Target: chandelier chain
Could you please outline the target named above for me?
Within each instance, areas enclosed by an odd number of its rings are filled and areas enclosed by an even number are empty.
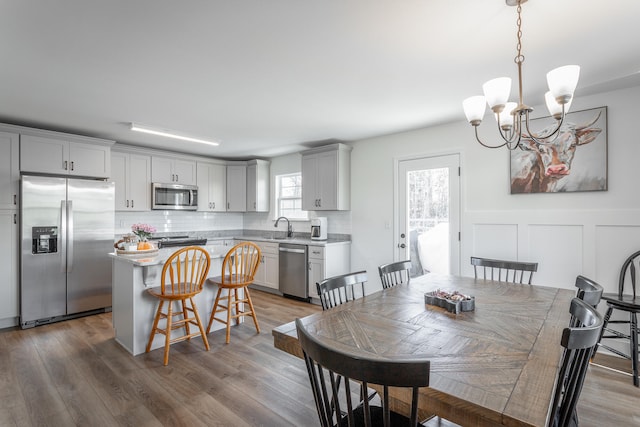
[[[514,59],[514,63],[520,64],[524,61],[524,57],[521,53],[522,47],[522,27],[521,29],[522,23],[521,15],[522,7],[519,0],[517,7],[517,16],[518,14],[517,23],[517,55]]]

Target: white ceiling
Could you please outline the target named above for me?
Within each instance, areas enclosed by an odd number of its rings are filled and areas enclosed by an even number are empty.
[[[282,155],[325,140],[349,141],[452,121],[465,120],[460,103],[467,96],[480,94],[482,82],[505,74],[515,79],[516,8],[506,6],[504,0],[177,0],[0,0],[0,121],[103,137],[125,143],[226,158]],[[579,64],[583,68],[576,95],[640,84],[640,0],[529,0],[523,7],[523,37],[525,102],[530,105],[542,105],[546,72],[560,65]],[[219,148],[133,133],[128,128],[129,121],[156,126],[221,141]]]

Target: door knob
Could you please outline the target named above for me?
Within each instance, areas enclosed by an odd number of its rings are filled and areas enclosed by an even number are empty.
[[[406,246],[403,242],[402,244],[398,244],[399,249],[400,248],[403,248],[403,250]]]

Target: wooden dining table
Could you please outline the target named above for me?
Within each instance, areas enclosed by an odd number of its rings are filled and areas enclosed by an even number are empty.
[[[423,414],[432,413],[464,426],[546,426],[562,354],[560,343],[563,328],[568,327],[570,301],[575,295],[575,291],[535,285],[524,285],[454,276],[428,274],[401,285],[379,291],[328,310],[302,318],[306,328],[324,343],[358,355],[391,359],[423,358],[431,361],[430,386],[420,390],[419,405]],[[455,314],[435,305],[425,304],[425,293],[439,289],[474,296],[475,310]],[[302,358],[294,321],[275,328],[272,332],[275,347]],[[397,392],[393,408],[400,410],[410,395]]]

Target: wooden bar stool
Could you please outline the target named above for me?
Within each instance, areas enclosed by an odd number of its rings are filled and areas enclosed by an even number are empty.
[[[193,297],[202,291],[204,282],[210,267],[210,257],[207,251],[197,246],[189,246],[175,252],[167,259],[163,266],[160,286],[148,289],[149,293],[160,300],[147,346],[146,352],[150,351],[155,334],[160,333],[165,335],[164,365],[168,365],[169,349],[172,343],[184,340],[188,340],[196,336],[201,336],[207,351],[210,347]],[[171,339],[171,331],[185,327],[185,335]],[[167,319],[164,330],[158,326],[160,319]],[[180,302],[179,310],[173,311],[173,302]],[[198,331],[191,332],[190,327],[191,323],[198,327]],[[167,312],[162,311],[167,302]],[[182,316],[182,319],[174,320],[176,316]]]
[[[230,343],[230,332],[231,320],[235,319],[239,325],[239,319],[244,316],[252,316],[258,334],[260,330],[248,287],[252,283],[261,258],[260,248],[252,242],[241,242],[230,249],[223,260],[221,276],[207,279],[207,283],[217,285],[218,289],[207,329],[208,334],[214,321],[218,321],[226,325],[226,343]],[[220,312],[226,312],[226,319],[215,316]],[[247,311],[244,306],[245,302],[250,307]],[[222,295],[223,289],[227,291],[226,296]],[[226,297],[226,305],[223,305],[224,299]],[[242,290],[243,296],[239,295]]]

